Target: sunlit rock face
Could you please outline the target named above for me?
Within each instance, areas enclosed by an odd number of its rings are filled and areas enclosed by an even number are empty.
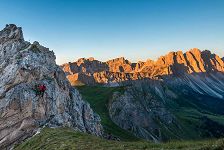
[[[140,72],[143,72],[150,73],[150,76],[163,75],[175,75],[196,73],[213,72],[211,71],[218,72],[224,72],[224,64],[220,57],[214,54],[211,54],[211,52],[206,50],[204,51],[200,51],[199,49],[195,48],[184,53],[181,51],[175,52],[171,52],[168,54],[159,58],[155,63],[151,62],[146,64],[142,66]]]
[[[122,58],[118,58],[107,61],[106,64],[108,65],[109,71],[110,72],[122,72],[129,73],[133,71],[134,67],[132,63],[124,58],[125,57],[120,57]]]
[[[38,129],[44,126],[56,127],[63,126],[70,127],[77,130],[93,134],[99,136],[102,134],[102,127],[100,123],[100,119],[98,115],[94,113],[87,102],[83,101],[81,96],[77,90],[70,85],[62,69],[56,65],[54,52],[49,50],[49,49],[42,46],[36,41],[32,44],[24,40],[23,36],[22,29],[12,24],[5,27],[0,33],[0,149],[5,148],[35,134]],[[47,89],[43,95],[43,97],[36,94],[35,90],[37,84],[45,85]]]
[[[132,63],[124,58],[123,57],[110,60],[106,62],[102,62],[92,59],[83,59],[85,58],[80,59],[76,62],[61,65],[66,74],[70,82],[74,85],[78,81],[84,84],[90,85],[99,84],[116,85],[120,83],[120,82],[136,80],[147,78],[153,79],[157,78],[161,76],[180,76],[185,74],[204,73],[220,72],[224,72],[224,64],[223,59],[207,50],[201,52],[198,48],[194,48],[184,53],[181,51],[175,52],[171,52],[164,56],[159,57],[158,60],[154,61],[149,59],[145,62],[140,61],[136,63]]]

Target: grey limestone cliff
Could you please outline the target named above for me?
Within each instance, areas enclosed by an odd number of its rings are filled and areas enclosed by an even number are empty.
[[[0,33],[0,149],[9,147],[13,144],[33,135],[40,128],[44,126],[56,127],[65,126],[84,132],[90,133],[98,136],[102,136],[102,127],[100,123],[100,119],[98,115],[94,113],[87,102],[83,101],[81,96],[77,90],[70,85],[63,71],[55,62],[55,56],[53,52],[36,42],[32,44],[24,40],[23,36],[22,29],[12,24],[5,27]],[[46,90],[43,95],[43,96],[36,93],[37,85],[46,85]]]

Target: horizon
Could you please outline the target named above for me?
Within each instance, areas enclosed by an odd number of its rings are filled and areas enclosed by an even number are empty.
[[[24,39],[31,42],[37,41],[44,46],[55,52],[57,64],[61,64],[75,61],[80,58],[86,58],[93,57],[98,60],[103,61],[120,57],[124,57],[132,62],[143,61],[150,59],[155,60],[171,51],[177,51],[181,50],[185,52],[192,48],[196,47],[202,50],[208,50],[224,58],[224,32],[223,28],[224,24],[224,1],[220,0],[185,0],[181,1],[175,0],[171,0],[167,1],[163,0],[143,0],[139,1],[135,0],[125,0],[121,1],[117,0],[104,1],[100,0],[68,1],[61,1],[45,0],[35,1],[21,0],[11,1],[3,0],[0,8],[2,11],[0,18],[2,22],[0,28],[3,29],[5,25],[12,23],[23,28]]]

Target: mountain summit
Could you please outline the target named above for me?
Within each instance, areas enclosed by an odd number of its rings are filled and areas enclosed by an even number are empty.
[[[0,111],[0,150],[33,135],[38,131],[38,129],[44,126],[55,127],[66,126],[81,131],[90,133],[98,136],[102,135],[102,127],[100,123],[100,119],[98,115],[94,113],[87,102],[83,101],[81,96],[77,90],[70,85],[63,71],[55,62],[55,56],[53,52],[36,42],[32,44],[24,40],[23,36],[22,29],[12,24],[5,27],[0,33]]]

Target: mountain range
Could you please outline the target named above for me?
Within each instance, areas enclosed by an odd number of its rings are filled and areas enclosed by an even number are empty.
[[[171,52],[164,56],[159,57],[158,60],[154,61],[149,59],[144,62],[140,61],[136,63],[132,63],[128,60],[123,57],[114,59],[104,62],[99,61],[92,58],[81,58],[74,62],[71,62],[64,64],[61,66],[66,74],[68,79],[72,85],[83,84],[91,85],[102,84],[107,84],[110,86],[116,86],[120,82],[143,79],[147,78],[152,79],[158,79],[164,76],[180,76],[184,74],[206,73],[219,72],[224,72],[224,64],[223,59],[207,50],[201,51],[196,48],[194,48],[184,53],[181,51],[175,52]]]

